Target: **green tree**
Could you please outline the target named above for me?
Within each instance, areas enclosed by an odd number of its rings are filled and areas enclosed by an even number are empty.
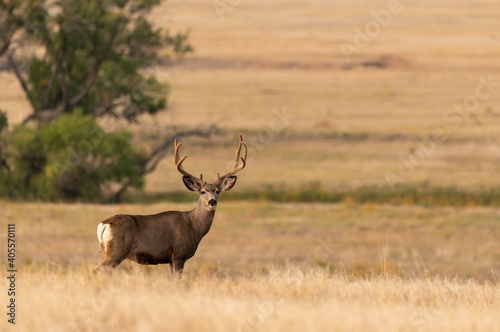
[[[5,168],[0,169],[0,180],[4,185],[0,190],[1,194],[14,198],[21,198],[55,200],[63,198],[90,200],[97,200],[102,199],[102,186],[108,184],[131,180],[134,186],[139,187],[144,183],[139,166],[145,157],[134,149],[129,143],[131,134],[124,130],[111,133],[104,132],[91,117],[78,110],[72,113],[63,114],[55,121],[42,124],[39,129],[30,128],[25,126],[17,126],[9,137],[9,152],[11,164],[15,172],[11,172]]]
[[[131,145],[132,135],[124,131],[109,132],[108,128],[99,126],[98,118],[119,119],[132,123],[142,114],[154,115],[167,108],[168,86],[160,82],[152,75],[145,74],[144,68],[158,64],[162,59],[161,54],[173,54],[173,60],[177,60],[193,50],[187,42],[187,32],[173,34],[153,26],[145,17],[161,0],[71,0],[57,1],[35,0],[0,0],[0,55],[6,58],[10,69],[17,78],[32,108],[32,113],[11,131],[2,130],[0,157],[0,194],[4,195],[54,200],[64,198],[101,199],[105,188],[117,187],[117,199],[129,186],[142,187],[144,174],[153,171],[170,146],[163,140],[147,155]],[[210,134],[210,130],[193,130],[184,134]],[[97,135],[99,139],[91,140],[92,135]]]
[[[158,82],[155,77],[142,74],[140,69],[157,63],[160,51],[176,47],[174,41],[178,39],[160,29],[154,28],[144,17],[154,6],[159,4],[159,0],[82,1],[72,0],[49,2],[41,1],[26,1],[26,12],[16,17],[16,10],[11,15],[11,21],[20,23],[24,29],[22,33],[23,47],[27,41],[42,48],[27,58],[16,51],[26,51],[26,46],[9,52],[9,63],[20,82],[33,109],[33,113],[25,121],[35,120],[45,122],[54,120],[64,112],[72,112],[75,107],[80,107],[87,113],[97,117],[109,114],[132,121],[140,114],[146,112],[152,114],[165,109],[168,87]],[[182,34],[178,34],[184,42],[180,49],[191,51]]]

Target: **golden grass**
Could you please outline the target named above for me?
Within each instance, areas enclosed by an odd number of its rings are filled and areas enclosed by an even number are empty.
[[[19,297],[20,312],[18,328],[22,331],[248,331],[472,331],[499,331],[500,323],[497,317],[500,306],[500,288],[498,283],[479,283],[473,280],[449,279],[438,277],[408,279],[395,277],[356,278],[344,273],[331,274],[325,269],[288,265],[284,267],[274,267],[265,272],[256,272],[247,276],[189,275],[179,281],[155,269],[149,273],[135,272],[120,272],[113,275],[90,276],[88,269],[83,266],[68,270],[56,267],[45,269],[24,269],[20,272],[22,293]]]
[[[409,206],[334,204],[283,204],[264,202],[220,202],[212,230],[202,241],[196,255],[186,263],[184,279],[173,281],[167,266],[142,266],[129,262],[122,263],[113,275],[92,276],[91,271],[102,259],[95,235],[96,223],[115,213],[153,213],[168,209],[190,210],[195,203],[140,205],[47,204],[0,202],[0,237],[4,243],[8,223],[16,223],[17,251],[17,329],[23,331],[352,331],[498,331],[500,300],[497,212],[495,208],[429,208]],[[0,259],[0,278],[6,279],[6,251]],[[11,330],[4,318],[0,325]]]
[[[498,211],[492,207],[434,207],[396,206],[372,204],[359,205],[348,203],[343,204],[246,202],[225,201],[222,196],[211,231],[202,241],[195,256],[186,263],[186,274],[210,271],[232,275],[257,270],[264,266],[283,265],[288,263],[307,264],[311,266],[321,266],[333,271],[344,270],[355,275],[377,275],[381,273],[405,276],[435,275],[472,277],[478,280],[495,280],[500,273],[499,249],[500,235],[497,225]],[[18,264],[34,269],[54,265],[70,270],[73,265],[95,266],[103,260],[95,233],[98,222],[118,213],[151,214],[167,210],[191,210],[196,202],[178,204],[166,203],[146,205],[131,204],[119,205],[14,203],[10,202],[0,202],[2,217],[0,224],[0,237],[5,239],[8,223],[15,223],[18,240]],[[124,262],[119,269],[148,271],[148,269],[131,262]],[[152,268],[168,272],[166,266]],[[6,256],[1,254],[0,262],[5,262]]]

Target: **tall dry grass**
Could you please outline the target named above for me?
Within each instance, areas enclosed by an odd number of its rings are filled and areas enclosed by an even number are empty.
[[[338,272],[332,274],[326,269],[298,266],[289,264],[243,275],[233,275],[188,273],[183,280],[174,280],[161,269],[151,269],[149,273],[121,270],[112,275],[91,276],[88,266],[67,268],[53,266],[42,269],[24,269],[21,273],[18,324],[16,328],[20,331],[198,331],[397,331],[500,331],[498,315],[500,308],[500,284],[496,282],[479,283],[473,280],[436,277],[415,277],[409,278],[374,276],[367,278],[358,278],[348,273]]]

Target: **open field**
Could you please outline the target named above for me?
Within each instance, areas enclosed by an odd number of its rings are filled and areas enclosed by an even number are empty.
[[[154,212],[166,209],[190,209],[194,203],[141,205],[75,205],[2,202],[1,241],[6,239],[7,220],[16,222],[18,278],[18,327],[22,331],[102,331],[109,330],[136,331],[314,331],[473,331],[500,331],[497,318],[500,294],[500,232],[497,226],[498,210],[494,208],[430,208],[407,206],[336,204],[284,204],[264,202],[223,202],[218,209],[213,227],[200,245],[197,255],[187,262],[184,277],[181,281],[174,281],[167,266],[142,266],[129,262],[122,263],[114,275],[92,276],[91,271],[102,259],[95,235],[95,228],[98,221],[116,213],[133,213]],[[2,255],[0,276],[5,280],[6,258]]]
[[[7,224],[16,223],[18,278],[18,331],[488,331],[499,331],[500,289],[500,176],[500,63],[500,8],[496,1],[439,0],[399,1],[403,9],[364,46],[347,60],[339,45],[355,43],[356,30],[375,20],[371,13],[387,9],[387,1],[276,0],[233,1],[228,12],[218,15],[213,2],[197,0],[169,0],[151,15],[156,24],[178,30],[191,29],[191,42],[197,51],[175,66],[167,65],[146,69],[171,84],[170,110],[154,119],[144,118],[133,129],[140,144],[165,133],[171,125],[179,128],[218,122],[223,134],[208,141],[192,138],[181,139],[188,158],[184,165],[193,174],[202,173],[210,180],[233,159],[232,141],[242,132],[249,147],[248,165],[232,191],[222,195],[212,230],[202,241],[195,257],[187,262],[183,281],[173,281],[166,266],[143,267],[125,261],[112,276],[92,276],[89,271],[102,260],[94,230],[98,222],[117,213],[149,214],[171,209],[188,210],[195,206],[196,196],[187,192],[169,156],[153,174],[148,175],[145,189],[121,205],[24,203],[0,201],[0,247],[5,248]],[[0,71],[0,108],[8,112],[11,127],[31,112],[14,77]],[[429,201],[402,195],[398,188],[429,188]],[[5,282],[6,252],[0,252],[0,276]],[[386,174],[400,176],[393,192]],[[301,199],[319,193],[333,201]],[[471,192],[477,193],[478,199],[460,199]],[[7,296],[2,285],[0,301],[6,304]],[[269,199],[277,189],[279,199]],[[0,323],[2,332],[6,323],[5,316]]]
[[[22,331],[202,331],[428,331],[499,331],[500,327],[498,316],[500,288],[497,284],[481,284],[471,280],[452,280],[434,277],[423,279],[382,278],[358,279],[341,274],[332,275],[321,269],[299,269],[293,265],[243,277],[211,276],[191,276],[176,282],[155,271],[148,274],[140,273],[118,273],[110,277],[87,278],[81,269],[65,270],[26,270],[28,276],[22,284],[28,295],[19,298],[23,303],[20,327]]]
[[[239,202],[225,201],[222,196],[212,229],[203,240],[195,257],[188,261],[186,269],[187,274],[206,269],[232,274],[248,272],[264,266],[291,263],[318,265],[333,270],[344,269],[357,275],[387,273],[406,276],[439,274],[451,277],[458,276],[474,277],[483,280],[495,280],[500,273],[500,229],[496,226],[500,211],[496,208],[474,208],[399,206],[368,204],[360,205],[347,203],[337,204],[306,203],[290,204],[263,202]],[[15,222],[20,243],[18,260],[20,264],[35,268],[53,264],[68,267],[74,264],[96,266],[102,259],[95,232],[98,223],[110,216],[121,213],[142,214],[155,213],[167,210],[191,210],[195,204],[191,203],[140,205],[81,205],[22,203],[1,203],[2,212],[1,231],[3,241],[6,236],[7,223]],[[141,268],[136,263],[129,263],[127,268]]]

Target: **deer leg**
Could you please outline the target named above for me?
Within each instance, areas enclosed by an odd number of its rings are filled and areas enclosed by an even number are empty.
[[[94,274],[96,274],[104,270],[110,272],[115,269],[118,264],[119,266],[119,263],[112,262],[111,260],[105,259],[102,263],[97,266],[93,271]]]
[[[129,250],[119,250],[115,249],[116,245],[115,241],[109,240],[106,244],[104,250],[105,258],[103,262],[94,269],[94,274],[102,270],[114,270],[121,262],[127,258]]]
[[[174,276],[180,278],[182,277],[183,269],[185,262],[185,260],[174,260],[173,263],[173,268]]]

